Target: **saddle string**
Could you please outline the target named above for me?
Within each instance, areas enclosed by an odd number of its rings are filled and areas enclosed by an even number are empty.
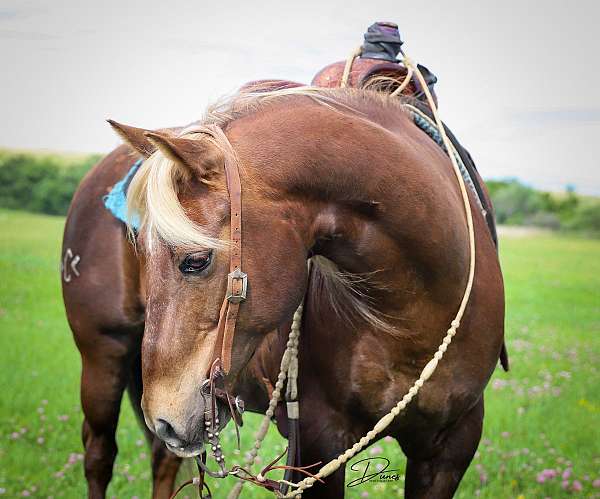
[[[412,79],[414,72],[414,71],[411,65],[407,69],[407,73],[403,81],[394,91],[390,93],[390,96],[395,96],[399,95],[405,90]]]
[[[354,60],[362,54],[362,45],[354,50],[350,55],[346,61],[341,80],[340,85],[341,88],[345,88],[347,87],[350,74],[354,61]]]
[[[350,74],[355,60],[358,56],[359,58],[362,53],[362,44],[352,52],[348,57],[345,64],[340,83],[340,88],[345,88],[348,86]],[[390,96],[396,96],[401,94],[407,87],[412,79],[414,72],[413,67],[409,66],[407,69],[407,73],[402,82],[394,91],[390,93]]]

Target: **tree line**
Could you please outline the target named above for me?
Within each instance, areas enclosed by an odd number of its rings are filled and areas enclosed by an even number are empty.
[[[0,150],[0,207],[57,215],[66,215],[73,194],[82,178],[103,156],[96,154],[73,157],[67,155],[4,151]],[[534,189],[514,179],[506,180],[490,180],[486,182],[495,208],[496,219],[499,224],[514,225],[528,225],[557,230],[580,231],[600,236],[600,198],[580,196],[573,189],[569,189],[563,194],[545,192]]]
[[[506,180],[490,180],[486,182],[494,207],[497,224],[533,226],[556,230],[577,231],[586,232],[592,235],[600,235],[600,198],[578,195],[572,187],[567,187],[566,193],[552,193],[536,190],[514,179]]]
[[[21,152],[0,151],[0,207],[56,215],[66,215],[72,197],[80,181],[87,172],[102,156],[98,154],[76,157],[72,157],[55,154],[37,154]]]

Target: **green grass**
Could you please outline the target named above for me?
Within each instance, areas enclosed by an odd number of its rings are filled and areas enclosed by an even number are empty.
[[[476,458],[459,490],[458,497],[514,498],[565,497],[572,494],[600,498],[600,488],[592,488],[592,481],[600,478],[600,399],[598,366],[600,347],[600,241],[549,236],[503,239],[501,249],[507,294],[507,339],[513,369],[508,373],[497,370],[486,393],[485,433]],[[85,486],[81,458],[80,426],[82,417],[78,400],[80,361],[64,316],[58,270],[63,218],[43,216],[0,210],[0,483],[0,492],[6,497],[20,497],[25,490],[35,497],[85,497]],[[108,497],[149,497],[149,452],[126,399],[118,432],[119,453]],[[394,483],[371,483],[348,490],[348,497],[401,497],[402,481]],[[381,441],[364,453],[388,456],[393,466],[404,469],[405,461],[394,442]],[[582,493],[562,489],[562,476],[540,484],[535,479],[543,469],[570,470],[569,490],[577,479],[582,485]],[[283,440],[271,430],[263,456],[271,457],[282,450]],[[248,449],[258,417],[247,416],[242,449]],[[213,483],[217,498],[223,497],[229,483]],[[271,497],[255,489],[243,497]]]

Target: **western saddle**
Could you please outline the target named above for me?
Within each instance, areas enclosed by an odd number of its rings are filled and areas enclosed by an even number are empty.
[[[311,86],[326,88],[335,88],[343,86],[354,88],[372,89],[392,93],[403,83],[409,71],[397,58],[403,44],[396,24],[387,22],[377,22],[368,28],[364,36],[365,40],[363,44],[350,61],[341,61],[335,62],[321,69],[311,81]],[[304,86],[300,83],[283,80],[260,80],[250,82],[243,86],[241,90],[263,91],[276,90]],[[399,92],[402,96],[411,97],[426,104],[424,92],[417,78],[413,76],[403,90]],[[418,66],[437,105],[437,99],[434,89],[437,77],[423,65]],[[350,64],[349,71],[345,79],[344,74],[347,64]]]

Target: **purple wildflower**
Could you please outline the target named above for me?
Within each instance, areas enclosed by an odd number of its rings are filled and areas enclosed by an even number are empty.
[[[373,446],[375,447],[371,448],[370,453],[372,455],[377,455],[382,453],[383,452],[383,448],[380,446]]]

